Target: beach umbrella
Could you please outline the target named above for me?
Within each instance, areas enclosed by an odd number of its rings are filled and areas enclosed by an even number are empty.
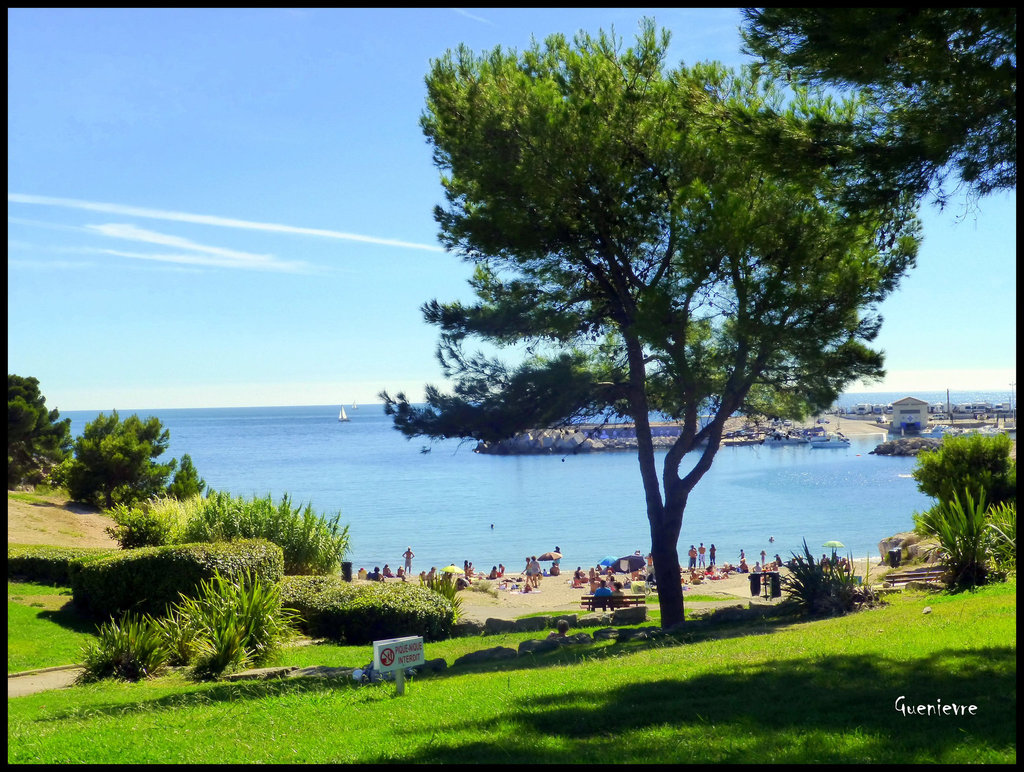
[[[542,554],[538,557],[538,561],[552,561],[560,559],[563,556],[558,552],[550,551]]]
[[[616,559],[617,571],[624,573],[641,570],[646,567],[646,562],[642,556],[633,554]]]
[[[462,574],[465,572],[453,564],[440,569],[444,573],[455,574]]]
[[[599,565],[607,567],[612,565],[616,563],[618,559],[613,556],[606,556],[597,564]]]
[[[840,548],[844,548],[845,546],[842,542],[835,540],[831,540],[826,542],[821,546],[828,548],[836,549]]]

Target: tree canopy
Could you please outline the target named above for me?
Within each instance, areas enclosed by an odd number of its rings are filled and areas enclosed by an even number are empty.
[[[45,404],[45,398],[40,391],[38,378],[8,374],[8,487],[12,488],[24,482],[38,482],[44,479],[49,469],[66,458],[71,449],[70,419],[61,420],[58,409],[48,410]]]
[[[878,195],[921,194],[931,189],[940,202],[944,200],[943,183],[951,172],[979,195],[1016,187],[1016,10],[1011,6],[984,8],[920,7],[912,8],[743,8],[745,50],[805,84],[864,90],[879,108],[866,120],[850,126],[854,133],[844,135],[843,142],[855,144],[866,176],[864,188],[873,187]]]
[[[557,34],[521,53],[499,49],[476,57],[464,46],[431,63],[427,107],[421,122],[442,175],[446,204],[435,209],[443,245],[474,265],[472,304],[428,302],[424,317],[440,328],[439,360],[455,387],[452,395],[428,385],[426,407],[413,406],[403,394],[381,394],[397,428],[409,436],[493,438],[607,413],[634,421],[655,567],[660,578],[678,577],[677,545],[688,494],[710,467],[721,441],[725,420],[740,410],[796,416],[830,405],[848,382],[882,373],[882,355],[868,347],[881,322],[870,310],[896,286],[916,255],[917,227],[911,211],[897,207],[844,208],[835,201],[848,179],[840,169],[780,170],[764,147],[765,138],[782,136],[795,145],[811,138],[821,124],[851,120],[857,107],[780,91],[771,81],[708,64],[664,70],[668,37],[646,22],[634,46],[626,49],[613,36],[579,34],[572,43]],[[683,431],[665,458],[659,481],[648,416],[655,410],[681,422]],[[658,582],[663,624],[682,621],[682,594],[678,581]],[[506,348],[517,364],[464,349],[471,338]]]
[[[1004,502],[1016,502],[1016,474],[1015,461],[1011,458],[1012,442],[1007,435],[985,436],[976,433],[962,436],[945,438],[938,449],[919,454],[913,475],[922,493],[938,500],[940,505],[954,501],[954,496],[963,497],[965,490],[975,498],[983,497],[994,506]]]
[[[74,443],[74,458],[67,461],[62,470],[63,481],[73,499],[107,508],[120,504],[131,504],[163,493],[170,475],[176,467],[176,460],[161,465],[154,460],[164,453],[169,443],[169,433],[155,416],[143,421],[136,415],[131,415],[122,422],[116,410],[109,415],[101,414],[85,426],[83,433]]]

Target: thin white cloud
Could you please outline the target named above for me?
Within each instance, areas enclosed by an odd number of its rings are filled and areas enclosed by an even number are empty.
[[[487,24],[491,26],[495,26],[493,22],[485,18],[472,14],[461,8],[453,8],[452,10],[458,14],[472,20]]]
[[[234,258],[230,258],[190,254],[174,254],[140,253],[109,249],[98,249],[99,253],[132,259],[180,264],[182,265],[222,267],[236,269],[260,270],[269,271],[294,272],[303,270],[306,265],[299,263],[290,263],[277,261],[263,262],[240,261]]]
[[[151,209],[118,204],[12,193],[8,192],[8,201],[14,203],[70,208],[128,216],[179,222],[184,222],[221,227],[320,237],[381,245],[440,252],[442,248],[437,246],[328,230],[259,222],[173,211]]]
[[[216,264],[232,267],[270,269],[299,266],[299,263],[288,263],[279,261],[272,255],[256,254],[200,244],[189,239],[161,233],[126,224],[108,224],[104,225],[86,225],[86,229],[109,237],[183,249],[220,258],[217,262],[209,262],[204,264]]]

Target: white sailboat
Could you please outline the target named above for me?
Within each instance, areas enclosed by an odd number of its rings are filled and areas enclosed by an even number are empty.
[[[350,420],[347,415],[345,411],[344,407],[342,407],[339,414],[338,421],[341,422],[347,422]]]

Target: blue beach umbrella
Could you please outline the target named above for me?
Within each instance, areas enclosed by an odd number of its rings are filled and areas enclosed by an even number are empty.
[[[617,563],[619,559],[613,556],[605,556],[599,563],[599,565],[607,567]]]

